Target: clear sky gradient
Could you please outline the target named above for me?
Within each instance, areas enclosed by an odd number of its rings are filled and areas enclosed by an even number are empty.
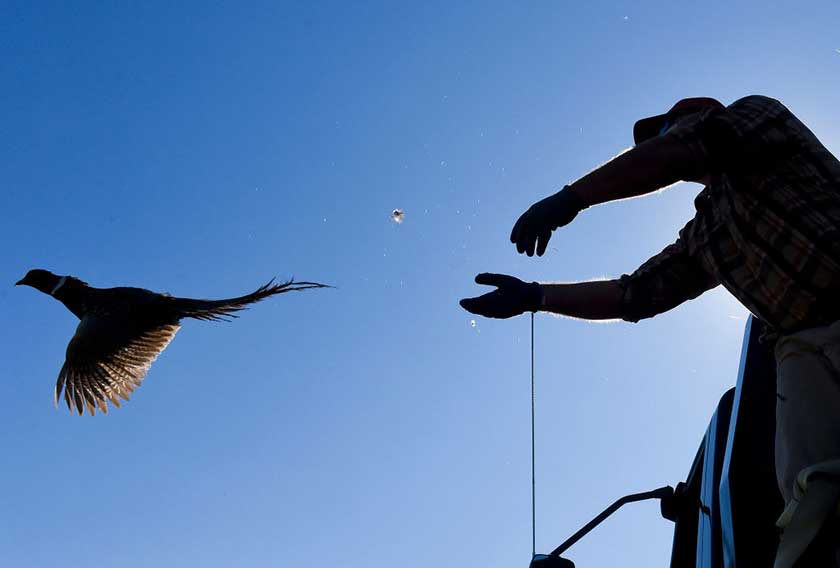
[[[554,237],[544,258],[519,257],[507,239],[512,224],[523,209],[631,145],[634,119],[662,112],[683,96],[714,96],[727,103],[750,93],[782,99],[834,152],[840,151],[837,107],[840,90],[840,3],[763,1],[662,2],[265,2],[4,2],[0,4],[0,234],[3,245],[0,272],[0,397],[5,405],[0,430],[0,565],[17,567],[162,566],[339,566],[348,568],[525,567],[530,555],[529,318],[472,322],[456,300],[485,291],[471,282],[477,271],[500,271],[535,280],[576,280],[627,273],[668,244],[692,214],[697,185],[681,184],[659,195],[590,209]],[[549,551],[619,495],[682,481],[719,397],[735,380],[746,313],[725,291],[716,290],[671,312],[640,324],[590,324],[542,315],[537,316],[537,549]],[[188,321],[130,402],[106,416],[77,418],[52,407],[52,390],[77,320],[57,301],[12,283],[36,266],[102,286],[133,285],[184,296],[223,297],[248,292],[274,276],[322,281],[336,287],[270,299],[228,324]],[[580,568],[667,566],[672,528],[652,503],[626,508],[569,551]],[[405,210],[404,224],[389,220],[394,207]]]

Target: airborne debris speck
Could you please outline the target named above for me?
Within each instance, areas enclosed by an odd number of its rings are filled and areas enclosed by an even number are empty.
[[[470,322],[471,327],[475,328],[476,326],[476,320],[472,319]]]
[[[403,210],[399,209],[394,209],[391,214],[391,220],[397,224],[401,224],[404,220],[405,215]]]

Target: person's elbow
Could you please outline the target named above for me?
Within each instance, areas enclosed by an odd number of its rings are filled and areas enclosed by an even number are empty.
[[[687,144],[675,136],[665,135],[649,141],[657,145],[656,151],[662,158],[667,177],[679,181],[702,182],[709,172],[704,160],[698,159],[697,155],[691,150]]]

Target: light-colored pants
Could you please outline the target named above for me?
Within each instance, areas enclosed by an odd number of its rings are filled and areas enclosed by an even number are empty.
[[[775,350],[777,366],[777,393],[776,416],[775,460],[779,487],[786,504],[791,500],[796,476],[802,469],[818,463],[840,458],[840,320],[828,326],[814,328],[783,336],[778,340]],[[838,541],[838,558],[840,558],[840,535]],[[840,560],[834,565],[840,567]]]

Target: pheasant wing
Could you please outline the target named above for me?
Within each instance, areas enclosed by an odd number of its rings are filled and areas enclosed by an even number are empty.
[[[83,414],[85,408],[94,416],[96,408],[107,414],[107,400],[119,408],[121,398],[127,401],[133,391],[144,379],[152,363],[167,346],[181,327],[175,322],[141,327],[128,325],[112,318],[87,316],[81,321],[73,338],[68,346],[66,360],[59,374],[55,392],[55,405],[63,393],[65,401],[71,412]]]

